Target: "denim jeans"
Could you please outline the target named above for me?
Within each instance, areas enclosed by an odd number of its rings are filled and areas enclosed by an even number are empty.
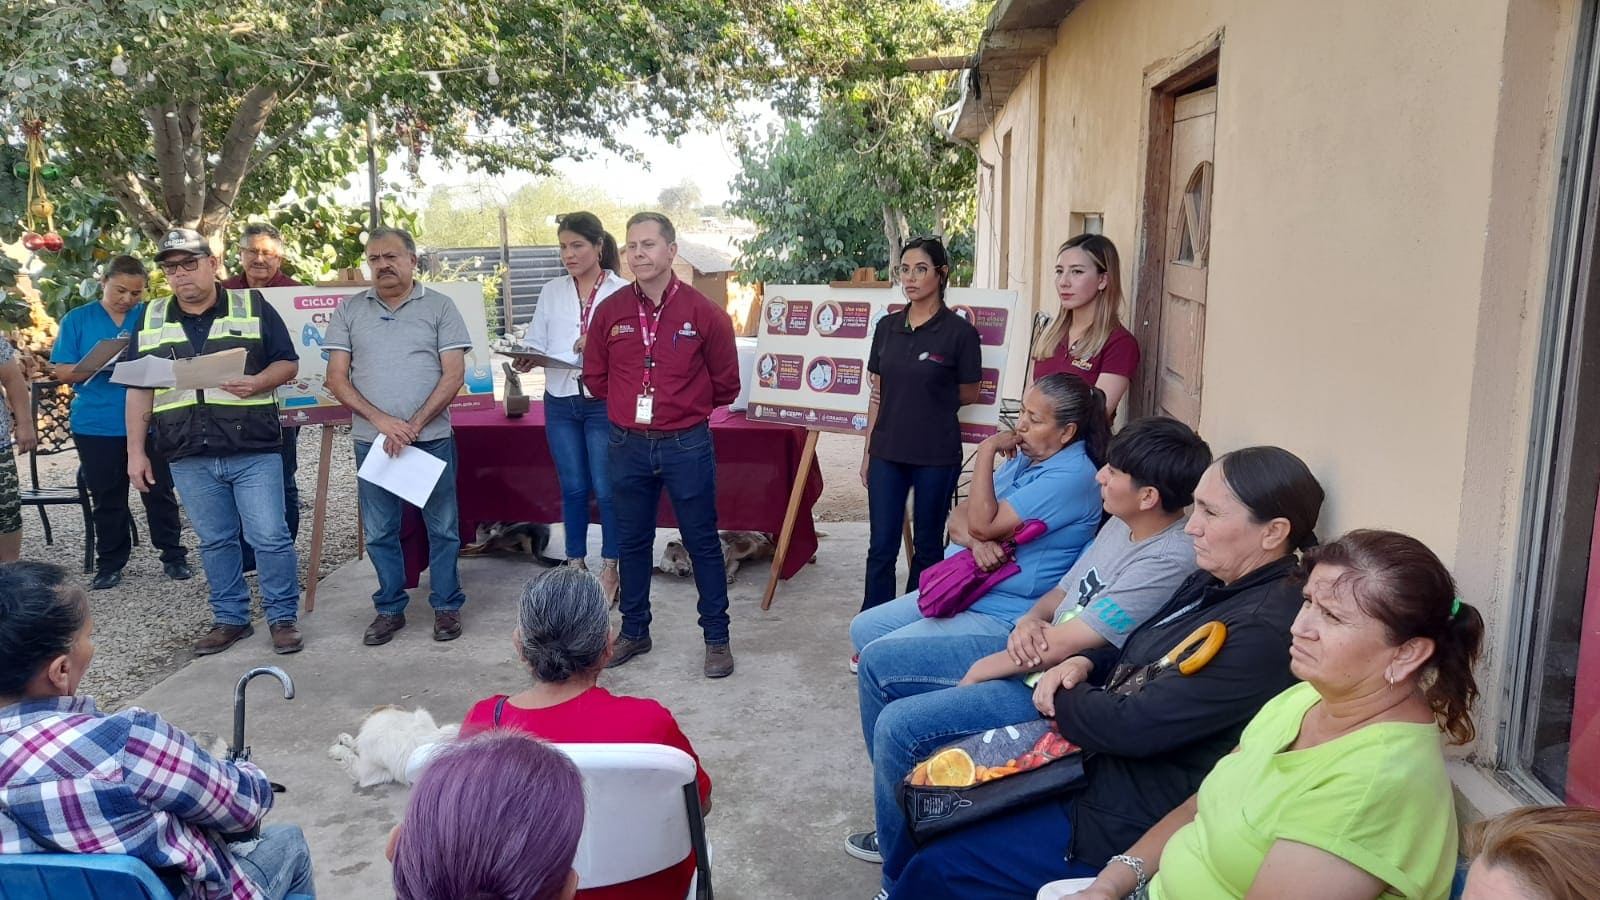
[[[458,509],[456,499],[456,456],[453,436],[436,440],[415,442],[412,446],[445,461],[446,466],[422,510],[429,541],[429,604],[436,611],[460,610],[466,599],[460,587],[457,564],[460,547]],[[400,536],[403,510],[406,502],[398,496],[358,478],[358,500],[362,517],[367,551],[378,577],[379,587],[372,597],[377,613],[385,615],[400,615],[411,599],[405,590],[406,574]],[[372,448],[373,443],[356,441],[354,447],[358,469]]]
[[[620,576],[621,638],[638,639],[648,636],[651,617],[649,596],[654,542],[661,491],[665,488],[681,533],[683,544],[691,559],[698,596],[699,623],[707,644],[729,643],[728,601],[725,568],[718,532],[716,502],[716,466],[709,426],[704,423],[674,437],[652,438],[612,425],[608,445],[610,471],[617,514]]]
[[[917,852],[888,893],[891,900],[1031,900],[1042,885],[1058,879],[1094,877],[1101,867],[1066,861],[1065,854],[1072,838],[1071,799],[1054,799],[992,818],[935,839]]]
[[[310,850],[301,828],[291,824],[263,826],[260,840],[229,845],[230,850],[250,881],[270,900],[298,900],[315,897]]]
[[[241,625],[249,622],[249,591],[244,580],[240,547],[240,533],[257,551],[259,581],[268,622],[296,621],[299,597],[296,551],[284,519],[281,463],[278,453],[246,453],[222,457],[192,456],[170,462],[171,476],[201,544],[200,552],[209,587],[209,599],[216,624]]]
[[[285,518],[292,540],[297,539],[300,520],[299,491],[297,482],[299,425],[281,428],[282,442],[279,453],[282,463]],[[245,572],[256,568],[254,551],[248,543],[241,541]]]
[[[956,687],[976,659],[1004,649],[1012,623],[970,610],[947,619],[922,619],[915,592],[857,615],[851,626],[851,638],[859,653],[858,693],[863,732],[874,769],[874,806],[879,848],[884,858],[883,884],[889,888],[914,851],[897,799],[897,787],[912,767],[942,746],[961,737],[1037,717],[1028,688],[1017,678]]]
[[[587,555],[587,533],[589,522],[589,499],[592,493],[600,510],[602,538],[602,558],[617,559],[616,515],[607,463],[610,429],[604,400],[584,398],[580,393],[566,398],[547,394],[544,399],[546,435],[561,488],[566,557],[579,560]]]
[[[953,494],[960,472],[960,466],[921,466],[889,462],[873,456],[868,459],[868,497],[870,533],[862,607],[866,610],[889,601],[897,595],[894,581],[896,561],[900,554],[907,497],[913,497],[912,521],[913,553],[905,591],[915,590],[922,570],[943,558],[945,525]]]

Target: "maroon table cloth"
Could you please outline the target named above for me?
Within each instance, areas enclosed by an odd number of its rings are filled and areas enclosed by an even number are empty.
[[[479,522],[506,521],[556,523],[561,521],[560,488],[546,438],[542,403],[533,402],[529,414],[517,419],[507,419],[500,404],[491,409],[452,411],[457,453],[457,495],[462,543],[473,542]],[[717,468],[718,527],[725,530],[751,530],[779,534],[804,446],[806,431],[795,427],[747,421],[745,415],[718,408],[710,419]],[[811,512],[824,487],[820,468],[813,458],[781,577],[787,579],[799,572],[817,551],[818,540]],[[419,510],[408,505],[402,531],[408,586],[413,588],[427,563],[427,539]],[[665,490],[658,515],[658,527],[677,526]],[[598,511],[591,502],[591,520],[598,523]]]

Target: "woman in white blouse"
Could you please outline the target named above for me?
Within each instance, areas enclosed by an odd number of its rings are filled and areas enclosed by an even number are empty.
[[[619,583],[616,520],[606,462],[609,427],[604,401],[593,398],[582,386],[580,371],[589,322],[600,301],[629,283],[615,273],[620,264],[616,242],[593,213],[577,212],[559,217],[558,238],[562,261],[569,274],[544,285],[526,336],[526,343],[552,359],[571,364],[574,368],[546,367],[544,405],[547,437],[561,488],[567,564],[585,569],[590,495],[594,496],[600,512],[602,535],[602,568],[598,577],[609,599],[614,602]],[[517,366],[524,372],[531,368],[531,363]]]

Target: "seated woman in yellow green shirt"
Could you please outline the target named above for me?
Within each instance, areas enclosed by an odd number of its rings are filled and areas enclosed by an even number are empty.
[[[1291,671],[1303,681],[1267,703],[1244,730],[1237,750],[1217,763],[1195,796],[1150,829],[1127,853],[1112,858],[1091,886],[1071,897],[1118,899],[1148,884],[1152,900],[1213,900],[1293,897],[1299,900],[1372,900],[1376,898],[1447,899],[1457,857],[1457,828],[1450,784],[1445,772],[1441,732],[1457,744],[1473,739],[1470,707],[1478,692],[1471,672],[1483,639],[1483,620],[1473,608],[1456,600],[1453,579],[1437,557],[1417,540],[1391,531],[1353,531],[1332,544],[1309,551],[1304,605],[1292,628]]]

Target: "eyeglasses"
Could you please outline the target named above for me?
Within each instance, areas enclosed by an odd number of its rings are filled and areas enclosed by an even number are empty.
[[[934,270],[925,264],[919,264],[912,266],[903,264],[894,268],[893,273],[897,276],[903,278],[914,275],[919,278],[926,277]]]
[[[245,248],[241,250],[241,256],[265,259],[274,259],[282,255],[278,252],[270,249],[261,249]]]
[[[192,256],[184,260],[178,261],[163,261],[158,263],[159,268],[165,273],[169,275],[178,271],[193,272],[197,270],[202,257]]]

